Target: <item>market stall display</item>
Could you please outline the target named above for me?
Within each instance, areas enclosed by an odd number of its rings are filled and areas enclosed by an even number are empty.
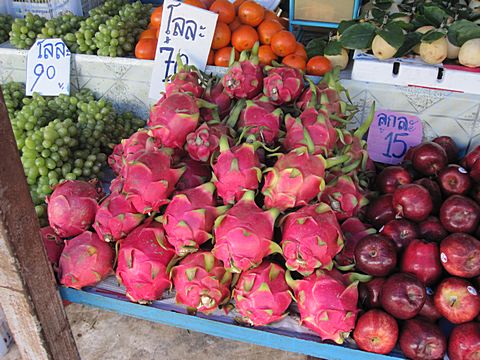
[[[57,213],[77,245],[69,249],[75,256],[60,257],[59,276],[61,283],[77,289],[94,285],[111,274],[112,259],[101,251],[108,242],[117,242],[119,257],[116,274],[131,301],[147,304],[160,299],[169,288],[176,289],[176,301],[192,312],[213,313],[217,307],[242,314],[236,321],[256,326],[275,325],[288,311],[299,314],[301,323],[325,340],[343,343],[351,333],[360,349],[381,354],[388,354],[397,343],[407,357],[416,358],[421,350],[417,345],[429,339],[435,352],[432,358],[442,357],[447,352],[447,339],[437,324],[426,322],[429,317],[425,303],[431,296],[430,311],[455,323],[469,323],[480,311],[480,302],[469,279],[480,272],[471,262],[469,275],[456,271],[467,263],[457,255],[459,237],[467,237],[471,248],[476,250],[478,241],[472,234],[478,229],[480,209],[476,195],[478,149],[459,162],[457,147],[450,138],[439,138],[410,149],[402,166],[384,167],[368,159],[363,138],[373,119],[373,109],[367,121],[354,132],[346,129],[355,108],[340,99],[344,90],[332,72],[318,85],[309,82],[305,88],[303,76],[289,67],[263,68],[251,62],[251,55],[245,51],[241,61],[233,65],[222,79],[207,76],[190,67],[182,68],[167,86],[166,93],[152,109],[147,126],[116,147],[108,162],[118,176],[112,182],[109,195],[99,203],[96,217],[86,211],[99,197],[91,184],[92,197],[82,190],[88,184],[72,180],[57,187],[49,200],[49,224],[59,235]],[[455,309],[448,306],[447,291],[456,291],[470,310],[465,318],[454,320]],[[376,333],[371,330],[370,308],[375,308],[377,318],[386,318]],[[450,277],[442,275],[442,270],[466,278],[454,286]],[[370,346],[376,336],[384,336],[385,346]],[[299,310],[290,306],[291,298],[283,296],[291,289]],[[96,247],[87,264],[81,253]],[[231,284],[231,275],[242,274],[237,285]],[[381,280],[383,289],[380,298],[374,284]],[[459,222],[458,213],[468,213],[473,215]],[[430,293],[430,287],[442,283],[433,297]],[[73,217],[74,213],[88,214],[88,219]],[[86,209],[64,208],[67,203]],[[398,320],[409,320],[402,326],[396,324]],[[64,197],[68,202],[52,201]],[[90,269],[98,275],[92,278]]]

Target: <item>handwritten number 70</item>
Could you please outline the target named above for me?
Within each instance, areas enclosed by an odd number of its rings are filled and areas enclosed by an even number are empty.
[[[408,148],[408,147],[407,143],[399,137],[404,137],[410,135],[407,133],[397,133],[395,134],[391,132],[385,137],[385,140],[388,140],[387,149],[386,153],[381,154],[389,158],[402,158],[405,154]],[[401,152],[397,153],[392,152],[392,148],[391,150],[393,144],[401,144]]]
[[[36,85],[38,81],[39,81],[43,74],[45,74],[49,80],[51,80],[55,77],[56,73],[55,67],[51,65],[47,67],[46,72],[43,64],[39,63],[34,68],[33,72],[36,77],[36,78],[30,90],[32,92]]]

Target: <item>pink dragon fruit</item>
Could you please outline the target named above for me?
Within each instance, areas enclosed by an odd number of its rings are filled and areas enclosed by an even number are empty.
[[[101,194],[94,183],[79,181],[66,180],[55,187],[51,196],[46,198],[48,206],[48,217],[50,225],[61,238],[66,238],[78,235],[88,229],[94,221],[97,208],[97,201],[101,198]]]
[[[225,91],[231,98],[242,99],[251,99],[258,95],[262,91],[263,83],[263,73],[261,65],[259,64],[258,53],[259,43],[257,42],[252,49],[250,56],[246,50],[241,53],[240,58],[238,62],[233,63],[234,57],[234,51],[232,50],[231,64],[229,70],[224,76],[222,81]]]
[[[306,147],[311,154],[320,154],[327,156],[331,154],[337,140],[337,132],[330,120],[327,113],[321,111],[317,111],[314,107],[309,107],[302,112],[297,119],[289,115],[285,116],[286,135],[284,141],[284,148],[288,151],[301,147]]]
[[[145,216],[143,214],[139,214],[129,199],[124,194],[118,193],[112,193],[106,198],[102,202],[97,211],[93,227],[99,236],[104,240],[108,242],[117,241],[125,237],[142,222]]]
[[[109,189],[111,193],[119,193],[122,191],[123,187],[124,180],[122,176],[118,176],[111,181]]]
[[[40,228],[40,233],[42,237],[43,243],[46,250],[47,255],[48,259],[52,266],[55,271],[57,270],[61,254],[64,248],[64,242],[54,231],[50,226]]]
[[[303,73],[298,69],[286,66],[279,67],[266,67],[267,75],[264,79],[263,93],[271,100],[273,104],[278,105],[289,104],[296,100],[301,94],[304,88],[304,80]]]
[[[163,227],[160,223],[153,221],[153,222],[142,225],[134,230],[124,239],[119,242],[120,246],[118,252],[118,262],[116,274],[118,281],[126,287],[126,295],[132,302],[147,303],[161,298],[164,291],[172,286],[169,277],[169,271],[168,266],[175,254],[173,247],[166,241],[164,233]]]
[[[342,233],[334,212],[327,204],[322,203],[303,207],[297,211],[289,214],[282,220],[282,239],[281,244],[287,268],[298,272],[305,276],[310,275],[315,269],[320,268],[331,270],[333,266],[333,258],[343,249],[343,238]]]
[[[312,200],[323,190],[325,184],[324,180],[325,172],[325,168],[332,166],[343,161],[349,157],[333,158],[326,160],[320,155],[310,155],[306,148],[298,148],[286,154],[281,154],[273,167],[266,170],[265,182],[262,192],[265,196],[265,208],[276,208],[282,211],[294,207],[307,205]]]
[[[301,280],[293,280],[288,270],[286,274],[286,278],[289,285],[294,291],[301,319],[301,324],[314,331],[320,336],[322,340],[331,340],[339,344],[343,343],[355,326],[355,322],[358,311],[357,305],[358,297],[358,281],[355,281],[350,284],[345,283],[340,277],[331,272],[317,270],[316,272]]]
[[[303,111],[309,107],[322,108],[329,114],[334,114],[343,117],[346,109],[346,104],[341,100],[339,92],[337,89],[328,87],[326,83],[323,82],[316,86],[309,80],[310,86],[303,91],[296,104],[299,109]]]
[[[180,53],[179,55],[178,53],[176,61],[176,73],[171,77],[170,82],[166,83],[165,90],[167,97],[176,92],[186,93],[190,93],[197,98],[201,98],[204,92],[204,89],[201,84],[201,75],[198,70],[195,66],[190,66],[183,63]]]
[[[176,188],[179,190],[183,190],[192,188],[200,185],[207,182],[211,179],[211,169],[209,165],[205,163],[199,162],[187,158],[181,161],[185,168],[185,171],[178,182]]]
[[[162,220],[167,237],[168,242],[174,247],[177,255],[183,256],[188,253],[197,251],[200,245],[212,238],[211,232],[216,218],[227,210],[227,207],[215,207],[215,203],[214,196],[215,186],[210,182],[185,191],[174,196],[166,209]]]
[[[210,103],[217,105],[218,109],[217,111],[220,118],[221,119],[225,118],[229,113],[232,105],[232,101],[225,90],[221,80],[220,80],[215,83],[210,82],[203,96],[203,99]],[[201,118],[205,121],[208,122],[215,119],[216,113],[211,110],[212,109],[201,108],[200,111]]]
[[[262,176],[260,167],[261,165],[254,144],[246,143],[230,148],[227,137],[223,136],[220,140],[220,153],[213,166],[213,170],[214,174],[212,179],[217,189],[218,194],[222,199],[225,204],[230,204],[240,199],[245,191],[257,189]]]
[[[233,295],[236,308],[243,317],[246,322],[254,326],[264,326],[280,320],[286,316],[286,312],[292,300],[289,292],[289,288],[285,279],[285,270],[280,266],[274,263],[264,261],[260,266],[242,273],[233,291]]]
[[[188,134],[187,139],[186,149],[191,158],[197,161],[208,162],[213,154],[219,147],[219,142],[222,135],[227,135],[222,131],[225,130],[223,126],[215,126],[209,127],[208,123],[203,123],[193,133]]]
[[[363,171],[367,170],[368,162],[369,159],[366,147],[367,143],[363,138],[372,123],[375,113],[375,103],[373,103],[369,115],[363,124],[353,132],[343,129],[341,132],[342,135],[338,137],[337,145],[338,153],[348,157],[349,159],[342,164],[342,168],[332,168],[333,171],[339,170],[338,173],[342,173],[347,175],[354,176],[357,174],[358,170]]]
[[[350,176],[343,175],[345,176],[336,177],[332,182],[328,183],[321,195],[320,200],[323,202],[328,204],[333,210],[340,221],[357,215],[360,208],[368,204],[368,200],[362,193],[359,187]]]
[[[171,275],[176,293],[176,302],[182,304],[195,311],[199,311],[208,314],[212,312],[220,306],[226,304],[230,298],[230,287],[232,279],[232,273],[225,270],[222,263],[213,256],[211,252],[201,251],[187,255],[179,264],[173,267]]]
[[[200,114],[199,105],[216,109],[216,105],[209,104],[203,100],[197,99],[188,93],[174,93],[164,99],[159,101],[152,109],[147,124],[150,128],[149,134],[159,140],[163,146],[171,148],[183,148],[187,135],[196,130],[198,123]]]
[[[238,125],[241,128],[248,128],[247,134],[260,134],[257,139],[258,140],[267,144],[274,144],[279,137],[280,123],[283,117],[283,112],[280,108],[276,108],[270,103],[266,97],[262,97],[254,100],[247,100],[246,105],[241,112]]]
[[[159,148],[161,145],[159,141],[149,135],[146,129],[142,129],[134,133],[127,139],[123,139],[120,144],[117,144],[114,148],[112,154],[109,156],[108,161],[109,166],[113,169],[116,174],[120,173],[122,168],[125,161],[128,161],[131,156],[141,151],[146,150],[150,151],[151,150]]]
[[[79,289],[86,286],[94,286],[102,280],[113,273],[113,269],[114,251],[108,244],[99,238],[97,234],[89,231],[86,231],[81,234],[66,242],[65,247],[61,255],[59,263],[59,271],[60,283],[68,287]]]
[[[265,212],[260,209],[254,202],[255,193],[252,191],[247,191],[237,203],[223,215],[217,218],[214,227],[214,232],[215,244],[212,252],[215,257],[223,261],[225,268],[233,272],[238,272],[245,271],[259,265],[264,257],[277,252],[282,253],[279,245],[272,241],[273,237],[273,229],[275,220],[279,213],[278,209],[272,209]]]
[[[353,267],[355,263],[354,258],[354,250],[358,242],[366,236],[377,233],[375,229],[369,225],[362,222],[359,218],[355,217],[350,217],[344,221],[341,225],[341,230],[344,236],[344,246],[341,252],[336,256],[336,261],[340,266],[345,267]]]
[[[125,164],[122,171],[122,176],[124,177],[123,192],[131,202],[135,208],[139,213],[146,214],[158,211],[160,207],[168,202],[168,198],[174,189],[175,185],[184,172],[185,168],[172,169],[170,166],[171,159],[167,151],[163,150],[145,151],[138,153],[127,162]]]

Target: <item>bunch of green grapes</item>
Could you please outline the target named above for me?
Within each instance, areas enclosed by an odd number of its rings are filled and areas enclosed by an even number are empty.
[[[31,97],[22,98],[23,106],[11,120],[12,126],[17,143],[18,148],[22,151],[25,144],[26,138],[35,131],[48,124],[52,118],[52,112],[48,104],[48,99],[36,93]]]
[[[3,95],[6,106],[10,119],[14,118],[18,110],[20,110],[23,105],[22,100],[25,96],[25,84],[17,82],[8,82],[2,86]]]
[[[9,40],[9,32],[11,28],[13,20],[12,16],[0,14],[0,43],[3,43]]]
[[[109,57],[123,56],[132,53],[135,47],[136,42],[140,33],[147,28],[148,22],[148,14],[151,9],[151,5],[145,5],[138,1],[132,4],[127,4],[119,11],[119,15],[114,16],[107,20],[106,23],[99,26],[99,30],[95,35],[94,41],[98,49],[97,54],[101,56],[111,56]]]
[[[100,15],[106,15],[111,16],[116,15],[119,11],[121,7],[128,3],[128,1],[126,0],[107,0],[101,5],[89,11],[89,15],[91,16]]]
[[[46,39],[47,38],[61,38],[72,52],[76,51],[77,44],[76,40],[75,33],[80,27],[80,23],[82,18],[71,13],[67,13],[47,21],[38,36],[38,38]]]
[[[34,15],[30,13],[27,13],[24,19],[15,19],[12,24],[10,34],[9,32],[10,40],[11,44],[17,48],[22,49],[28,49],[34,44],[38,34],[40,33],[45,24],[46,19],[37,15]]]
[[[77,42],[76,51],[78,53],[91,54],[96,54],[97,48],[94,39],[100,25],[105,23],[109,18],[109,16],[104,14],[97,14],[89,17],[81,22],[79,30],[75,32],[76,44]]]

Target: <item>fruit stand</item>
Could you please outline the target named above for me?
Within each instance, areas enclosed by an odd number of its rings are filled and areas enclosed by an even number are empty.
[[[10,41],[0,45],[0,81],[4,95],[0,97],[0,148],[6,161],[0,162],[0,299],[24,359],[79,359],[61,299],[189,330],[326,359],[448,358],[455,360],[480,353],[480,283],[480,112],[477,88],[445,88],[408,82],[369,81],[368,67],[379,59],[376,47],[357,81],[359,62],[347,68],[348,49],[364,49],[381,40],[399,51],[405,40],[384,13],[384,24],[378,24],[379,14],[373,10],[373,20],[341,22],[337,35],[301,44],[285,29],[284,19],[251,1],[186,0],[184,5],[170,0],[162,8],[119,0],[109,0],[91,11],[87,21],[68,13],[48,21],[32,15],[11,21]],[[219,16],[216,24],[201,24],[212,39],[212,49],[184,53],[180,45],[177,57],[162,58],[162,38],[176,8],[201,15],[208,9]],[[68,83],[53,80],[57,95],[39,94],[32,90],[62,72],[49,63],[45,49],[32,66],[32,52],[44,41],[59,37],[72,51],[56,52],[56,60],[68,55]],[[452,26],[449,39],[459,46],[478,37],[471,6],[460,25]],[[447,38],[443,22],[438,31],[426,32],[425,44]],[[430,9],[412,10],[421,21],[438,22],[438,17],[429,21]],[[174,27],[178,37],[197,36]]]

